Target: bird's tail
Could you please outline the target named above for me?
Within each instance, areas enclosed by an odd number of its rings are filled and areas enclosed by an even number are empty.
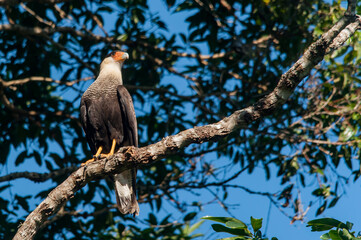
[[[138,203],[136,197],[135,187],[136,175],[136,169],[130,169],[132,170],[127,170],[119,174],[114,175],[115,187],[118,209],[123,214],[128,214],[139,215],[139,208]]]

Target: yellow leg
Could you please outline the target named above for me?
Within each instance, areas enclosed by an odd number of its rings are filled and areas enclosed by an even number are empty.
[[[95,155],[95,158],[97,158],[101,153],[103,149],[103,148],[101,145],[98,149],[98,150]]]
[[[114,154],[116,145],[116,141],[114,138],[112,141],[112,146],[110,152],[107,154],[102,155],[102,156],[107,157],[112,156]]]
[[[90,159],[85,162],[80,165],[83,166],[90,163],[94,161],[100,156],[103,149],[103,148],[104,147],[100,146],[97,151],[95,155],[94,155],[92,159]]]
[[[112,145],[111,149],[109,153],[110,156],[114,154],[116,145],[116,141],[114,138],[112,141]]]
[[[84,163],[81,164],[81,166],[83,166],[92,162],[99,158],[102,158],[112,156],[114,154],[116,145],[116,141],[114,138],[112,141],[112,144],[110,152],[107,154],[101,154],[101,153],[103,149],[103,148],[101,145],[98,149],[96,153],[93,157],[93,158],[88,160]]]

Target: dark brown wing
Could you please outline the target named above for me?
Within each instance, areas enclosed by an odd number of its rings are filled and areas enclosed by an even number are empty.
[[[115,176],[118,208],[123,214],[130,213],[135,215],[139,215],[139,207],[136,198],[136,177],[137,169],[133,168]],[[124,141],[125,145],[133,146],[138,147],[138,137],[136,116],[132,99],[129,93],[125,87],[120,84],[117,88],[118,100],[122,114],[123,119],[124,131],[125,140]],[[131,195],[130,199],[124,199],[124,192],[128,192],[129,191]],[[116,186],[122,185],[122,181],[125,183],[123,189],[130,189],[122,192],[122,188]]]
[[[96,150],[95,142],[93,137],[90,137],[95,135],[93,131],[95,130],[88,125],[90,124],[89,121],[87,111],[87,107],[84,99],[82,97],[80,107],[80,118],[82,126],[86,136],[87,141],[92,153],[95,154]]]
[[[119,85],[117,88],[118,99],[120,107],[122,113],[122,117],[124,129],[124,134],[129,142],[128,141],[127,145],[138,147],[138,139],[137,122],[133,103],[132,99],[129,93],[126,88],[122,85]]]

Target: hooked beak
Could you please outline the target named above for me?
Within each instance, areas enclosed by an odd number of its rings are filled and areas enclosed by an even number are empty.
[[[124,52],[119,52],[121,51],[117,52],[111,57],[116,61],[119,62],[126,61],[124,60],[129,59],[129,57],[128,53]]]

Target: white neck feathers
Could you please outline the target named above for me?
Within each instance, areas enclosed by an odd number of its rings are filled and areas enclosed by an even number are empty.
[[[101,64],[100,71],[99,75],[97,79],[98,80],[102,80],[104,79],[106,81],[116,81],[119,85],[123,85],[121,69],[121,64],[118,62],[104,62]]]

